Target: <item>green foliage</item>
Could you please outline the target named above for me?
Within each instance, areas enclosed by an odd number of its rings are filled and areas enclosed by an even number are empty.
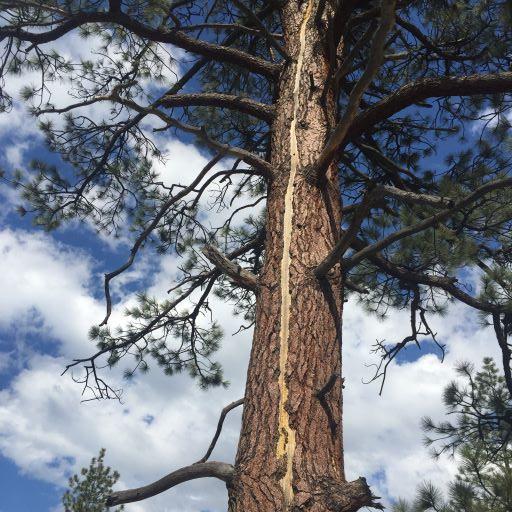
[[[443,395],[443,401],[450,416],[455,417],[455,421],[446,421],[436,424],[432,419],[427,417],[422,420],[423,428],[428,434],[424,442],[429,446],[440,445],[438,449],[434,450],[433,455],[437,456],[446,451],[454,452],[457,448],[461,448],[468,443],[478,443],[480,456],[484,457],[484,450],[489,461],[512,440],[512,398],[506,386],[505,379],[500,373],[494,361],[490,358],[485,358],[481,369],[477,372],[472,364],[462,363],[456,368],[459,375],[464,378],[465,382],[453,381],[445,389]]]
[[[79,474],[73,475],[69,480],[69,488],[63,496],[62,501],[65,512],[96,512],[119,511],[124,510],[124,506],[112,508],[107,508],[105,504],[107,497],[112,493],[112,488],[119,479],[120,474],[104,464],[105,449],[101,448],[98,457],[92,458],[91,462],[88,468],[83,467]]]
[[[133,340],[139,332],[145,332],[144,342],[130,347],[135,364],[124,371],[124,378],[131,379],[137,370],[145,374],[151,368],[145,358],[150,355],[163,370],[165,374],[170,376],[186,370],[192,378],[196,378],[202,388],[219,385],[228,385],[223,376],[222,369],[218,363],[210,359],[218,349],[223,333],[218,323],[213,322],[204,327],[197,317],[197,311],[180,310],[176,312],[177,321],[169,321],[168,315],[174,310],[174,302],[171,300],[160,302],[144,293],[140,293],[137,298],[137,304],[126,311],[131,320],[124,329],[120,328],[113,334],[109,328],[93,326],[89,332],[90,339],[95,341],[99,350],[110,350],[107,362],[110,367],[117,365],[126,352],[124,347],[118,348],[119,340]],[[151,325],[155,318],[163,318],[162,325]]]
[[[149,369],[148,355],[169,375],[185,370],[204,386],[226,383],[214,357],[222,335],[210,312],[212,295],[231,304],[247,328],[254,320],[255,296],[214,271],[200,252],[204,244],[215,244],[244,268],[258,273],[265,255],[265,200],[274,183],[263,176],[254,159],[271,161],[281,136],[264,116],[251,115],[233,105],[220,107],[211,98],[212,93],[248,98],[268,109],[282,97],[277,79],[257,73],[246,57],[261,59],[268,66],[283,65],[285,77],[291,69],[275,46],[277,42],[291,55],[297,51],[284,33],[290,20],[283,16],[281,1],[243,0],[247,10],[231,0],[124,0],[120,2],[51,0],[0,4],[2,14],[0,68],[0,110],[13,106],[2,82],[28,72],[33,79],[23,82],[20,98],[38,120],[49,150],[62,158],[52,166],[42,158],[7,178],[21,191],[22,212],[46,230],[81,220],[110,236],[132,238],[132,249],[113,275],[124,273],[146,248],[180,260],[168,301],[159,301],[141,292],[137,305],[127,311],[128,323],[122,330],[98,329],[90,333],[102,352],[94,361],[113,366],[130,353],[136,361],[125,376]],[[385,184],[409,193],[460,200],[485,183],[512,175],[511,95],[470,91],[459,97],[441,92],[410,104],[347,138],[336,157],[342,201],[347,208],[358,204],[372,186]],[[493,307],[502,316],[512,314],[512,193],[511,187],[489,193],[423,229],[396,240],[344,271],[368,309],[383,318],[390,308],[411,308],[412,333],[401,345],[433,337],[425,316],[444,313],[453,296],[482,311],[486,322]],[[366,112],[425,79],[444,79],[509,72],[512,66],[511,6],[500,0],[416,0],[398,3],[396,23],[385,44],[385,58],[363,96],[358,113]],[[303,77],[300,87],[323,91],[336,120],[343,119],[351,94],[368,65],[371,41],[379,16],[376,2],[317,2],[327,10],[314,21],[321,39],[312,51],[329,68],[325,83],[316,83],[314,76]],[[374,204],[345,257],[420,223],[439,212],[439,208],[390,195]],[[204,169],[177,169],[186,177],[166,175],[169,136],[190,143],[193,137],[197,148],[215,164]],[[32,44],[35,34],[51,32],[57,39],[72,26],[92,50],[85,56],[70,59],[57,43]],[[70,96],[61,110],[51,92],[55,84],[64,84]],[[210,102],[166,103],[166,99],[208,93]],[[87,13],[109,21],[80,24]],[[351,223],[356,207],[344,214],[345,228]],[[383,358],[391,361],[389,345],[382,342]],[[455,286],[462,293],[454,294],[436,281]],[[173,35],[188,43],[165,43]],[[191,189],[183,185],[199,178]],[[233,58],[232,49],[246,61]]]
[[[445,497],[439,488],[431,482],[425,482],[418,487],[416,497],[412,503],[401,500],[393,506],[393,512],[510,512],[512,508],[512,450],[510,445],[502,449],[493,462],[488,461],[486,452],[478,442],[471,442],[466,444],[460,449],[459,456],[460,463],[455,480],[448,485],[448,497]]]
[[[419,486],[413,504],[401,499],[394,505],[393,512],[510,512],[512,506],[512,399],[492,359],[486,358],[480,371],[475,372],[471,364],[462,364],[457,368],[458,372],[467,381],[465,386],[458,382],[453,382],[445,389],[443,398],[448,414],[456,416],[456,422],[445,422],[438,424],[427,418],[423,420],[423,428],[429,433],[434,432],[442,444],[442,449],[434,454],[437,456],[449,447],[456,454],[458,462],[458,471],[454,481],[448,485],[448,496],[444,497],[440,489],[434,483],[424,482]],[[427,437],[427,444],[432,444],[435,440]]]

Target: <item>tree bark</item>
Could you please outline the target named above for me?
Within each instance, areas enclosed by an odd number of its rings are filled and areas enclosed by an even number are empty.
[[[317,158],[335,121],[335,107],[330,94],[322,103],[322,91],[328,75],[327,55],[315,19],[318,0],[303,1],[291,0],[282,9],[286,50],[293,60],[284,69],[280,81],[273,128],[271,162],[275,175],[268,198],[265,263],[260,276],[255,330],[247,380],[243,418],[234,476],[228,488],[230,512],[314,511],[353,511],[371,503],[371,495],[363,478],[349,484],[345,480],[343,462],[342,419],[341,339],[342,288],[339,264],[323,280],[316,279],[312,271],[331,251],[340,237],[341,203],[336,167],[332,164],[320,186],[309,185],[299,171]]]

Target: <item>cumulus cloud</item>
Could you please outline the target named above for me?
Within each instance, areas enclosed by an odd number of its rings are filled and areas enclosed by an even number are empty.
[[[29,319],[39,318],[31,338],[41,337],[54,339],[58,353],[54,356],[31,350],[25,353],[25,359],[7,388],[0,392],[0,452],[11,459],[26,473],[43,480],[63,485],[67,475],[85,465],[101,446],[108,447],[108,462],[123,474],[122,486],[134,486],[151,481],[170,471],[200,458],[209,444],[220,409],[227,403],[241,397],[245,368],[249,346],[249,334],[238,335],[236,342],[228,335],[238,327],[234,318],[224,323],[228,336],[219,357],[226,367],[232,386],[228,389],[216,389],[205,394],[185,375],[170,379],[157,370],[130,383],[122,382],[121,369],[108,375],[112,382],[125,387],[124,402],[81,403],[81,388],[67,376],[59,376],[65,365],[73,357],[90,354],[93,348],[86,338],[87,328],[101,317],[104,305],[92,295],[95,274],[93,261],[80,252],[57,243],[49,236],[20,231],[5,231],[0,233],[0,252],[7,271],[0,274],[0,286],[13,292],[0,303],[2,327],[15,333],[20,330],[19,319],[27,315]],[[154,510],[191,511],[211,507],[221,510],[226,498],[225,488],[215,481],[205,482],[191,482],[170,497],[159,497],[133,509],[149,512]],[[240,415],[238,411],[229,419],[217,452],[221,459],[233,460]],[[171,267],[165,264],[162,272],[155,277],[155,283],[169,282]],[[222,318],[229,318],[229,306],[217,303],[217,310]],[[128,295],[118,309],[134,298]],[[156,283],[152,291],[161,293]]]
[[[499,357],[499,349],[491,332],[480,324],[474,312],[460,304],[451,304],[445,316],[431,318],[431,326],[448,348],[444,364],[434,354],[427,354],[414,361],[400,364],[392,363],[382,397],[378,396],[378,383],[365,385],[373,371],[365,365],[375,362],[375,357],[369,354],[369,346],[377,340],[400,341],[408,332],[408,312],[393,312],[386,321],[380,322],[373,316],[368,314],[353,300],[346,305],[344,320],[344,365],[346,378],[345,401],[345,433],[347,472],[354,477],[358,475],[377,475],[377,495],[412,498],[416,487],[421,481],[430,479],[445,484],[453,477],[456,465],[454,461],[444,458],[438,463],[432,460],[423,445],[419,421],[425,415],[441,420],[445,413],[440,399],[443,388],[456,377],[453,367],[462,360],[472,361],[479,365],[485,356]]]
[[[137,486],[155,480],[170,471],[199,459],[208,446],[221,407],[242,396],[251,334],[243,331],[233,339],[228,335],[239,326],[230,313],[229,305],[215,301],[213,308],[216,316],[222,319],[227,336],[219,355],[231,384],[230,388],[202,391],[185,375],[169,378],[156,369],[130,383],[121,382],[120,370],[109,374],[113,381],[125,387],[123,402],[80,403],[80,387],[67,376],[60,376],[63,367],[73,356],[90,353],[92,348],[85,335],[87,328],[101,317],[103,303],[92,295],[97,282],[94,261],[81,252],[54,241],[51,236],[11,230],[0,232],[0,248],[5,270],[0,276],[0,287],[12,292],[0,302],[2,329],[16,329],[18,319],[30,313],[39,315],[32,338],[49,335],[56,342],[57,354],[51,355],[33,349],[5,389],[0,392],[0,452],[14,461],[24,473],[63,486],[67,475],[82,466],[103,446],[107,448],[107,462],[122,473],[121,487]],[[430,353],[413,362],[393,365],[382,397],[378,397],[378,386],[362,384],[371,375],[365,364],[372,361],[368,347],[377,339],[395,340],[406,332],[408,313],[395,313],[381,323],[363,310],[353,299],[346,304],[344,321],[345,411],[345,435],[347,474],[350,479],[364,474],[374,483],[376,492],[384,497],[411,496],[416,485],[425,478],[447,481],[453,474],[455,465],[446,461],[436,465],[429,457],[421,443],[419,419],[425,413],[441,419],[443,412],[440,400],[441,389],[453,376],[453,364],[462,358],[479,362],[484,355],[497,355],[492,336],[479,326],[463,306],[452,306],[445,317],[436,319],[435,327],[449,347],[444,365]],[[226,492],[222,484],[214,481],[194,481],[131,508],[134,512],[225,510]],[[241,412],[236,410],[229,419],[213,458],[230,462],[234,459]],[[174,270],[171,259],[165,258],[160,271],[155,274],[153,292],[160,294]]]
[[[93,261],[84,252],[70,248],[56,242],[48,235],[21,231],[3,230],[0,234],[0,251],[5,271],[0,275],[1,290],[10,290],[10,293],[0,294],[0,327],[5,329],[10,327],[18,329],[34,322],[34,318],[40,318],[39,330],[60,342],[60,349],[64,355],[83,355],[83,342],[90,324],[101,316],[103,307],[92,298],[88,288],[91,283],[93,271]]]

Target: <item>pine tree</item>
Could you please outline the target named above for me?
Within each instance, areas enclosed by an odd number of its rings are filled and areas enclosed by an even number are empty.
[[[110,467],[104,465],[105,449],[101,449],[97,458],[92,458],[91,462],[88,468],[83,467],[79,474],[72,475],[69,480],[69,487],[63,496],[62,501],[65,512],[106,512],[108,509],[106,505],[106,501],[108,497],[112,492],[112,488],[119,479],[120,475],[117,471],[112,471]],[[124,506],[122,505],[111,510],[121,511],[124,510]]]
[[[463,384],[457,381],[452,381],[445,389],[443,395],[444,404],[450,417],[455,417],[455,421],[445,421],[437,424],[429,417],[422,418],[422,429],[428,434],[425,440],[426,445],[431,446],[436,444],[440,449],[433,449],[433,456],[438,457],[445,452],[455,453],[457,449],[473,443],[478,446],[478,458],[493,461],[498,454],[512,443],[512,395],[507,388],[505,379],[501,374],[492,358],[484,358],[482,368],[476,373],[473,364],[465,362],[458,365],[456,369],[459,376],[463,377],[467,381]]]
[[[419,487],[413,504],[401,499],[393,507],[394,512],[507,512],[512,509],[512,398],[505,386],[505,379],[501,376],[493,360],[486,357],[482,369],[475,374],[474,369],[471,365],[463,364],[458,368],[459,373],[467,379],[467,385],[463,387],[455,381],[445,389],[444,400],[448,414],[456,416],[456,423],[446,422],[436,425],[429,419],[424,420],[424,429],[439,436],[437,442],[442,444],[441,450],[433,453],[437,457],[448,448],[458,454],[458,472],[454,481],[448,485],[449,495],[446,499],[439,488],[431,482],[425,482]],[[425,440],[429,446],[437,441],[429,437]]]
[[[27,172],[4,176],[20,188],[24,202],[19,211],[47,230],[80,219],[113,236],[129,234],[134,244],[125,262],[105,276],[106,316],[90,333],[98,348],[90,357],[70,362],[69,370],[83,368],[85,389],[95,397],[117,397],[102,368],[134,356],[133,371],[146,371],[154,361],[169,375],[185,370],[204,387],[226,384],[221,366],[213,359],[223,334],[210,310],[212,293],[231,303],[254,333],[245,394],[241,433],[235,465],[204,460],[141,489],[112,495],[111,504],[142,499],[191,478],[214,476],[227,482],[230,512],[296,510],[353,512],[364,506],[379,506],[363,478],[347,483],[343,464],[341,348],[343,302],[348,294],[358,294],[369,309],[383,315],[390,307],[410,309],[411,334],[401,340],[384,340],[373,348],[381,356],[375,378],[384,381],[389,365],[406,344],[437,338],[428,323],[429,315],[444,312],[448,301],[461,301],[492,323],[503,355],[504,380],[511,394],[511,218],[510,94],[512,90],[510,2],[495,0],[169,0],[0,0],[2,53],[1,79],[37,70],[38,83],[27,83],[20,94],[40,123],[50,149],[62,157],[59,166],[40,158]],[[109,285],[150,248],[182,257],[178,275],[165,302],[140,292],[139,305],[129,310],[127,323],[114,330],[108,325],[114,303]],[[211,160],[203,169],[186,169],[190,183],[165,183],[152,163],[166,158],[165,143],[171,135],[194,141]],[[56,50],[73,34],[79,34],[94,51],[76,63]],[[219,226],[208,225],[203,204],[208,193],[210,206],[227,214]],[[65,106],[57,105],[51,91],[54,82],[64,83],[73,97]],[[2,89],[2,107],[8,111],[13,99]],[[471,276],[480,273],[481,283],[475,288]]]

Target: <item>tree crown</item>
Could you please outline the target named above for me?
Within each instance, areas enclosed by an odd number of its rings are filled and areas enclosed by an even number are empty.
[[[36,224],[52,230],[64,222],[81,220],[116,236],[127,233],[133,244],[125,262],[105,276],[107,314],[101,326],[90,330],[98,349],[91,357],[72,362],[68,368],[85,367],[84,385],[97,397],[119,396],[96,371],[102,364],[113,365],[129,353],[136,359],[126,376],[148,369],[151,358],[168,374],[187,370],[203,387],[225,383],[221,367],[213,358],[221,338],[220,326],[208,317],[212,292],[232,302],[248,326],[253,321],[257,276],[265,254],[265,200],[282,169],[273,169],[271,139],[280,76],[293,59],[281,2],[256,0],[174,1],[23,1],[1,1],[3,51],[0,71],[4,82],[21,73],[33,73],[38,81],[25,85],[20,94],[39,121],[50,150],[59,154],[63,162],[34,161],[29,172],[4,177],[21,188],[24,201],[21,212],[31,214]],[[509,3],[495,0],[383,2],[367,1],[314,1],[315,16],[310,20],[325,37],[317,52],[329,67],[329,79],[322,85],[324,101],[336,111],[336,121],[318,159],[300,171],[314,186],[323,187],[326,168],[334,162],[339,167],[340,193],[344,202],[344,232],[335,249],[313,272],[322,280],[335,265],[341,266],[347,291],[357,293],[370,309],[384,315],[389,306],[411,309],[411,334],[397,343],[378,342],[375,349],[382,357],[374,377],[384,378],[389,364],[404,346],[435,335],[428,325],[428,313],[442,313],[448,300],[458,300],[479,311],[492,322],[502,351],[507,387],[512,391],[510,342],[511,228],[509,115],[512,80],[509,46],[512,38]],[[129,322],[114,332],[106,325],[112,310],[111,282],[134,264],[144,247],[181,256],[180,271],[163,303],[141,292],[138,306],[127,311]],[[166,142],[171,134],[196,143],[211,160],[201,169],[185,169],[185,177],[165,179],[154,162],[166,160]],[[78,34],[92,51],[78,60],[68,57],[59,44]],[[64,102],[51,89],[64,83],[70,92]],[[206,210],[222,212],[221,220],[212,225],[205,216]],[[3,109],[9,109],[13,98],[2,90]],[[480,283],[471,289],[475,269],[480,273]]]

